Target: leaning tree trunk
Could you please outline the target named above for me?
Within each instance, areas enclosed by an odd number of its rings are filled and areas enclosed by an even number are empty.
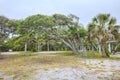
[[[72,46],[70,47],[74,55],[75,54],[79,54],[80,52],[79,51],[79,47],[76,42],[74,39],[73,41],[69,41],[69,44]]]
[[[70,49],[72,49],[73,54],[79,54],[79,49],[75,48],[75,46],[74,46]]]
[[[115,51],[116,53],[118,46],[119,48],[120,43],[119,43],[115,46],[114,50],[116,50],[112,53],[115,54]]]
[[[73,54],[79,54],[79,49],[77,45],[74,45],[76,44],[71,41],[70,40],[66,41],[63,39],[60,40],[72,50]]]

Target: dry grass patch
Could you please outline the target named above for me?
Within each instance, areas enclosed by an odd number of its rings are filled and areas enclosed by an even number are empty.
[[[0,71],[6,75],[15,75],[14,78],[19,77],[17,76],[21,77],[20,76],[22,77],[20,78],[30,76],[32,72],[33,74],[34,70],[41,69],[42,69],[46,70],[50,68],[54,68],[59,67],[59,68],[66,67],[78,66],[78,59],[70,57],[58,56],[60,55],[54,56],[41,56],[43,57],[39,56],[26,56],[28,57],[22,56],[21,56],[14,55],[10,56],[1,60],[0,61]],[[81,64],[82,66],[82,63],[79,62],[79,66]]]
[[[96,69],[98,70],[95,70],[95,73],[104,72],[109,72],[106,70],[100,69]]]

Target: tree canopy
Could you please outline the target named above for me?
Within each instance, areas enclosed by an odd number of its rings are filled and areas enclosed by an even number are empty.
[[[86,56],[87,56],[86,50],[96,49],[97,51],[102,52],[102,56],[105,57],[110,55],[108,54],[107,54],[106,50],[108,47],[107,41],[114,40],[119,41],[120,39],[120,35],[119,30],[120,26],[118,25],[116,25],[116,18],[110,16],[110,14],[99,14],[92,19],[91,23],[88,24],[88,29],[85,29],[83,25],[80,23],[79,19],[80,18],[75,15],[71,14],[68,15],[58,14],[49,15],[37,14],[36,15],[32,15],[22,20],[17,20],[9,19],[3,16],[0,16],[0,44],[3,45],[3,44],[7,45],[9,49],[18,50],[23,50],[23,48],[26,52],[27,50],[31,51],[50,50],[72,50],[73,52],[73,54],[79,54],[82,50],[85,57]],[[11,37],[9,36],[12,35]]]

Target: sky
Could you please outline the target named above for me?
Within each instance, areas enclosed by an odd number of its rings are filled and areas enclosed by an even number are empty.
[[[98,14],[101,13],[110,13],[113,18],[114,16],[117,20],[117,24],[120,24],[120,0],[0,0],[0,15],[2,15],[7,17],[11,19],[23,19],[29,16],[36,14],[40,14],[51,15],[57,13],[68,15],[69,14],[73,14],[79,17],[80,19],[80,23],[81,23],[86,27],[89,22],[91,22],[92,18]]]

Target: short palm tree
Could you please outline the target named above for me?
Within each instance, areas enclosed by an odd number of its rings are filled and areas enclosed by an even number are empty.
[[[100,14],[96,16],[95,16],[92,21],[88,26],[89,38],[90,41],[94,39],[96,39],[97,40],[99,45],[99,49],[102,53],[102,57],[109,57],[109,56],[105,51],[106,42],[110,40],[114,40],[118,32],[118,28],[117,30],[118,27],[114,24],[116,24],[116,19],[110,16],[110,14]]]

